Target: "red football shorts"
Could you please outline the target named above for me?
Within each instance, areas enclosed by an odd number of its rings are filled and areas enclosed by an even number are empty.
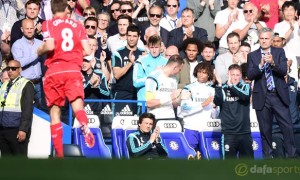
[[[66,97],[68,98],[69,102],[72,102],[78,98],[84,99],[83,81],[83,77],[80,71],[78,72],[62,72],[55,74],[55,73],[48,76],[44,79],[44,90],[46,98],[47,106],[50,107],[54,105],[61,106],[59,107],[64,106]]]

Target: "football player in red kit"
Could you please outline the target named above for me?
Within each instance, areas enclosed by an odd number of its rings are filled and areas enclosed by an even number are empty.
[[[81,129],[85,138],[85,141],[88,147],[93,147],[95,143],[94,135],[91,132],[87,125],[88,121],[87,115],[83,109],[84,104],[83,99],[84,99],[83,82],[81,72],[81,68],[83,60],[83,56],[90,55],[91,51],[88,42],[88,38],[84,28],[81,23],[67,18],[65,10],[67,6],[67,0],[51,0],[51,8],[54,15],[53,19],[46,21],[42,24],[42,30],[44,39],[44,43],[38,50],[38,54],[41,55],[47,53],[47,57],[45,64],[48,68],[44,77],[44,90],[46,97],[47,106],[50,108],[51,126],[51,135],[56,153],[56,157],[62,158],[64,155],[63,151],[62,134],[63,134],[61,121],[60,119],[61,111],[60,107],[64,105],[66,96],[71,104],[71,105],[75,115],[81,125]]]

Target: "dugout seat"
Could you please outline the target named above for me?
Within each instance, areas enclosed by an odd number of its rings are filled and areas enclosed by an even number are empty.
[[[251,116],[250,120],[251,136],[252,134],[253,143],[252,145],[254,153],[254,159],[263,159],[262,144],[261,136],[260,134],[259,125],[256,116],[255,117]]]
[[[84,137],[80,129],[81,128],[73,128],[73,143],[77,145],[81,148],[82,152],[83,155],[88,158],[99,158],[110,159],[111,157],[111,153],[108,147],[105,143],[103,139],[102,133],[100,129],[101,128],[90,128],[91,131],[94,135],[95,139],[95,143],[94,147],[89,148],[85,143]]]
[[[168,158],[173,159],[187,159],[191,157],[195,157],[196,153],[194,149],[190,147],[182,131],[182,127],[179,121],[177,120],[158,120],[157,124],[155,125],[160,127],[160,134],[163,142],[168,151]]]
[[[200,141],[200,146],[199,148],[203,158],[206,159],[222,159],[222,152],[221,139],[222,135],[221,130],[221,123],[220,119],[212,119],[208,120],[202,120],[201,125],[199,131],[199,135],[201,142]]]
[[[125,126],[130,129],[132,129],[136,130],[137,128],[137,124],[138,116],[117,116],[113,118],[111,135],[112,141],[112,149],[113,155],[115,158],[120,159],[126,157],[124,153],[125,151],[128,155],[128,151],[126,145],[126,138],[124,138],[125,130]],[[124,139],[125,141],[126,152],[124,149]],[[134,125],[131,126],[130,127],[131,121]],[[126,121],[126,126],[125,124]]]

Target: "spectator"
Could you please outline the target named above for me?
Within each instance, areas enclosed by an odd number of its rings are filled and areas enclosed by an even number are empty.
[[[170,32],[172,30],[177,28],[181,26],[181,20],[177,17],[179,9],[180,9],[180,4],[179,0],[167,0],[166,2],[165,9],[166,13],[165,17],[162,18],[159,24],[159,25],[165,29]]]
[[[248,69],[247,73],[250,80],[255,80],[254,85],[252,99],[253,103],[253,107],[256,111],[257,119],[259,124],[262,141],[263,152],[264,158],[272,158],[272,122],[274,116],[279,123],[284,139],[284,143],[287,153],[287,157],[292,158],[294,157],[296,151],[291,118],[289,110],[289,104],[290,104],[287,84],[284,77],[287,73],[287,62],[283,48],[275,48],[271,47],[273,36],[273,31],[268,28],[262,28],[259,32],[260,43],[261,47],[257,50],[248,54]],[[259,62],[258,59],[262,59]]]
[[[72,107],[73,112],[75,115],[81,126],[81,130],[87,146],[90,148],[95,146],[95,139],[88,126],[88,119],[86,113],[83,108],[83,101],[84,95],[81,70],[83,56],[92,54],[89,46],[86,32],[80,22],[74,21],[72,25],[66,19],[66,12],[65,10],[68,4],[66,0],[52,0],[51,4],[54,17],[54,19],[44,22],[42,28],[45,43],[38,48],[38,55],[48,54],[45,64],[48,68],[45,75],[44,84],[44,90],[46,97],[47,105],[50,109],[51,126],[50,126],[53,143],[57,158],[63,158],[64,156],[62,139],[63,135],[62,129],[62,125],[60,117],[61,111],[60,107],[64,106],[66,97],[67,97]],[[73,33],[73,43],[66,43],[66,36],[69,37],[65,33]],[[57,21],[62,22],[58,24],[53,23]],[[58,25],[54,28],[54,24]],[[67,42],[71,39],[67,38]]]
[[[89,6],[85,8],[83,12],[83,16],[85,19],[89,17],[96,17],[96,11],[93,7]]]
[[[75,8],[77,1],[78,0],[67,0],[67,2],[71,10],[71,14],[70,18],[74,20],[79,21],[83,23],[85,19],[84,18],[84,17],[79,14],[79,13],[74,10],[76,10]]]
[[[197,81],[197,77],[193,76],[194,69],[200,61],[200,60],[197,59],[197,57],[201,51],[202,47],[202,44],[198,39],[194,38],[189,38],[185,40],[184,40],[182,44],[184,53],[185,53],[184,64],[181,70],[177,75],[178,84],[178,88],[182,88],[181,89],[187,85]]]
[[[1,73],[0,80],[1,81],[0,84],[1,84],[0,87],[6,82],[8,82],[10,80],[8,75],[8,71],[6,67],[5,69],[3,69]]]
[[[86,32],[88,36],[92,36],[96,38],[97,38],[97,34],[98,22],[97,18],[93,17],[87,17],[89,18],[85,19],[84,24],[86,31]]]
[[[201,53],[202,59],[203,62],[211,65],[214,70],[215,68],[215,63],[214,61],[216,49],[214,43],[207,41],[209,42],[203,43],[203,49]]]
[[[42,75],[41,64],[43,64],[45,59],[44,57],[38,56],[37,51],[39,47],[43,44],[43,41],[39,40],[34,37],[35,32],[34,31],[34,22],[30,19],[25,19],[22,21],[22,25],[21,29],[23,33],[23,38],[19,39],[13,44],[12,49],[11,51],[14,58],[14,59],[18,59],[18,60],[21,65],[22,70],[21,75],[32,82],[34,85],[34,103],[35,107],[39,108],[41,107],[42,89]]]
[[[278,2],[281,0],[250,0],[250,2],[254,4],[258,9],[259,12],[261,12],[261,16],[260,20],[265,22],[267,26],[268,27],[272,29],[273,29],[275,24],[278,23],[279,19],[279,8]]]
[[[300,59],[300,54],[299,50],[300,44],[300,27],[299,29],[300,24],[300,20],[298,14],[297,16],[296,6],[294,2],[290,1],[286,1],[282,6],[283,17],[283,21],[276,24],[275,23],[274,32],[278,32],[280,36],[285,38],[285,42],[284,49],[288,51],[289,54],[296,56],[296,58]],[[299,20],[297,21],[295,20],[295,16]]]
[[[34,36],[36,39],[43,40],[43,37],[41,33],[42,28],[42,24],[44,20],[38,17],[38,14],[40,10],[40,4],[38,1],[34,0],[30,0],[25,3],[25,18],[14,23],[11,30],[11,38],[10,45],[12,46],[15,41],[22,38],[23,36],[23,32],[21,31],[22,21],[25,19],[29,19],[33,21],[35,29],[34,30]]]
[[[150,37],[156,35],[156,36],[160,36],[159,33],[158,29],[155,27],[149,26],[151,27],[148,27],[145,31],[144,37],[145,47],[145,53],[149,53],[149,49],[148,45],[149,41],[148,43]],[[163,43],[161,43],[161,47],[164,47]]]
[[[23,4],[22,0],[15,0],[13,1],[1,1],[0,4],[0,30],[4,31],[3,32],[7,31],[11,32],[11,29],[14,23],[20,19],[20,17],[24,16],[25,15],[24,2]]]
[[[165,52],[165,58],[168,60],[171,56],[175,55],[179,55],[179,52],[177,47],[172,45],[168,47]]]
[[[239,58],[239,62],[238,64],[240,65],[244,63],[247,63],[247,56],[251,51],[252,50],[250,44],[246,42],[241,42],[238,53],[239,53],[238,58]]]
[[[239,36],[236,32],[232,32],[227,35],[227,41],[229,49],[229,52],[227,52],[218,56],[216,59],[215,64],[215,68],[216,74],[221,77],[222,81],[221,83],[223,84],[224,83],[228,80],[228,69],[231,64],[241,64],[241,53],[238,53],[238,51],[240,47],[240,40]]]
[[[236,32],[239,34],[241,41],[244,41],[250,44],[251,46],[251,50],[253,51],[259,48],[258,34],[258,30],[262,28],[262,27],[266,27],[266,24],[262,21],[258,21],[259,15],[259,13],[256,7],[251,3],[249,2],[244,5],[243,10],[245,21],[238,21],[238,23],[235,23],[233,28],[235,32]]]
[[[167,150],[160,136],[160,129],[158,125],[156,128],[155,126],[156,120],[154,115],[150,113],[143,113],[139,118],[138,125],[138,129],[136,132],[132,133],[127,137],[126,144],[131,158],[144,158],[148,160],[153,159],[166,159],[167,157]],[[152,129],[154,128],[155,127],[155,128],[152,133]]]
[[[121,15],[120,7],[121,3],[120,1],[113,1],[110,8],[110,12],[109,12],[111,16],[111,20],[109,25],[108,32],[109,36],[112,36],[118,34],[118,31],[117,20],[119,16],[120,15]]]
[[[111,0],[101,0],[103,1],[95,0],[90,0],[91,4],[91,6],[95,8],[97,12],[98,13],[105,12],[109,12],[110,9],[112,4],[115,2]]]
[[[0,113],[0,145],[1,157],[12,156],[23,156],[27,157],[29,139],[30,139],[32,119],[33,119],[33,108],[34,88],[32,83],[28,80],[20,76],[21,69],[21,65],[18,61],[14,60],[10,60],[6,69],[8,70],[9,82],[6,82],[1,86],[0,97],[2,111]]]
[[[108,37],[107,30],[109,26],[110,22],[110,15],[106,12],[102,12],[98,14],[98,24],[97,33],[98,35],[96,36],[100,37],[104,36]]]
[[[193,10],[189,8],[185,8],[184,10],[183,8],[181,15],[182,27],[177,28],[173,30],[169,33],[168,46],[173,45],[180,47],[180,46],[182,42],[183,41],[188,38],[195,38],[199,40],[203,43],[207,41],[207,34],[206,30],[194,26],[194,14]]]
[[[299,65],[297,61],[297,59],[295,55],[289,51],[290,49],[285,48],[285,53],[289,63],[291,64],[290,71],[288,71],[289,76],[293,77],[297,82],[298,80],[298,69]],[[272,46],[278,48],[284,48],[284,45],[286,41],[284,37],[284,35],[280,35],[279,33],[274,33],[273,41],[272,42]]]
[[[145,101],[146,99],[145,83],[146,79],[150,74],[151,73],[157,69],[162,67],[167,64],[167,59],[161,55],[160,51],[161,45],[161,40],[160,36],[156,35],[150,36],[150,37],[148,41],[149,47],[148,45],[149,50],[149,54],[139,58],[136,62],[134,66],[133,75],[133,84],[134,86],[137,90],[137,97],[139,101]],[[141,111],[141,107],[139,107],[138,112],[139,114]],[[140,102],[138,105],[141,106]]]
[[[0,64],[2,68],[2,54],[4,54],[8,55],[10,52],[10,48],[8,40],[10,36],[10,32],[8,31],[2,32],[0,29],[0,38],[1,36],[0,45]]]
[[[121,1],[120,8],[120,13],[124,15],[128,15],[128,16],[132,17],[133,11],[134,11],[133,8],[133,4],[131,2],[127,1]]]
[[[150,3],[149,5],[149,0],[138,0],[136,4],[136,1],[134,4],[133,2],[134,12],[132,15],[133,20],[134,19],[136,24],[139,26],[143,26],[143,24],[149,21],[147,14],[148,10],[149,12]]]
[[[209,64],[199,63],[195,68],[193,72],[194,77],[197,78],[197,81],[187,85],[183,88],[182,93],[188,94],[189,96],[183,98],[181,102],[181,115],[183,116],[184,128],[184,135],[187,140],[189,144],[197,153],[197,157],[200,158],[200,148],[199,150],[201,140],[199,137],[199,128],[201,125],[201,121],[205,120],[209,120],[216,117],[215,115],[213,101],[215,93],[215,89],[210,86],[210,82],[213,78],[213,70]]]
[[[208,34],[208,40],[212,42],[216,41],[215,36],[215,29],[214,20],[217,13],[217,12],[221,10],[220,4],[220,0],[187,0],[187,7],[193,9],[195,16],[195,24],[193,24],[197,27],[202,28],[206,30]]]
[[[133,85],[133,67],[137,59],[141,56],[143,51],[137,46],[140,35],[139,28],[135,25],[131,25],[127,27],[126,39],[127,37],[127,42],[126,46],[120,49],[113,53],[112,58],[113,73],[115,80],[116,78],[116,83],[114,89],[115,93],[114,98],[116,100],[137,100],[137,94],[136,90]],[[131,103],[127,104],[128,103],[116,103],[113,108],[114,110],[114,115],[133,115],[137,113],[136,105]]]
[[[220,39],[219,43],[219,47],[218,51],[220,55],[225,53],[229,51],[227,41],[226,43],[227,35],[230,33],[235,29],[234,27],[234,23],[236,23],[239,21],[244,21],[243,11],[237,7],[239,0],[228,0],[228,8],[225,9],[218,12],[215,18],[214,22],[216,25],[216,34],[215,34],[218,39]],[[229,70],[227,66],[226,71]]]
[[[126,31],[128,26],[132,24],[132,19],[130,16],[126,15],[122,15],[118,17],[118,31],[119,33],[113,36],[110,36],[107,40],[108,49],[112,52],[113,52],[119,49],[124,47],[127,42]],[[139,38],[138,43],[138,45],[137,45],[139,49],[144,49],[144,45],[142,41]]]
[[[165,118],[175,118],[174,108],[176,108],[180,103],[181,97],[181,89],[177,89],[178,84],[175,76],[179,73],[182,68],[184,61],[179,55],[175,55],[170,57],[170,58],[165,66],[156,70],[149,75],[146,80],[145,84],[146,94],[147,112],[153,113],[158,119]]]
[[[145,33],[145,29],[147,29],[149,27],[155,27],[159,33],[159,34],[162,39],[163,45],[165,46],[168,40],[168,31],[159,25],[160,21],[163,16],[163,11],[162,7],[159,6],[154,4],[154,5],[151,6],[148,13],[149,23],[147,22],[143,24],[145,25],[141,28],[142,30],[142,37]]]
[[[215,91],[215,97],[214,101],[215,105],[220,106],[220,115],[222,132],[224,140],[222,150],[224,152],[223,156],[225,159],[236,158],[253,158],[254,154],[252,146],[253,141],[252,139],[250,125],[250,100],[251,90],[249,84],[245,84],[242,80],[242,70],[240,66],[236,64],[232,64],[228,70],[229,78],[225,85],[222,86],[220,77],[216,76],[216,78],[218,85]]]

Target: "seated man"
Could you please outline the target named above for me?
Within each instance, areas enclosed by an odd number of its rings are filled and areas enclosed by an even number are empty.
[[[136,157],[144,158],[149,159],[165,159],[167,156],[167,150],[162,141],[160,137],[160,128],[158,127],[154,127],[156,128],[152,131],[153,127],[155,123],[155,117],[153,114],[149,113],[144,113],[139,117],[138,124],[138,129],[136,132],[129,134],[129,135],[126,142],[129,152],[131,158]]]

